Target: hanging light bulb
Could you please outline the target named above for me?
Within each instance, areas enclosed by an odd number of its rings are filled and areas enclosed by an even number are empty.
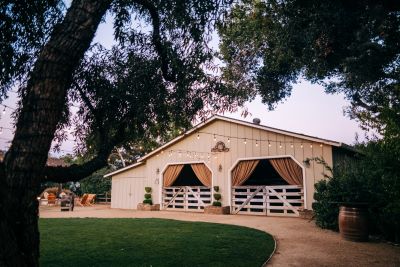
[[[295,147],[294,146],[292,142],[291,144],[291,148]]]
[[[3,116],[6,112],[6,108],[5,105],[3,110],[3,112],[2,110]]]
[[[217,159],[217,155],[216,156],[215,154],[214,159]]]
[[[162,150],[161,153],[162,154],[165,152]]]
[[[282,149],[282,145],[280,141],[280,143],[279,148]]]
[[[247,142],[246,138],[245,137],[243,144],[244,143],[246,146]]]
[[[314,147],[312,146],[314,145],[310,144],[310,148]]]
[[[271,143],[269,141],[268,143],[268,147],[271,147]]]
[[[230,143],[230,139],[229,136],[227,142]]]
[[[214,139],[213,137],[215,143],[216,139],[216,135],[214,133]]]
[[[255,146],[258,147],[258,141],[256,139],[256,143]]]
[[[179,151],[178,156],[181,157],[181,153],[182,155],[181,151]]]
[[[321,142],[320,147],[323,147],[323,144]]]
[[[199,132],[197,135],[197,138],[199,141],[200,137]]]
[[[303,144],[301,143],[300,147],[303,148]]]

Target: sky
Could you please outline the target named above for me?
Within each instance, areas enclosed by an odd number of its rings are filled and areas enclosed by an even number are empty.
[[[363,140],[364,133],[359,127],[358,123],[344,115],[343,111],[344,107],[348,106],[349,102],[345,100],[343,95],[331,95],[325,94],[322,86],[309,83],[303,80],[299,83],[294,85],[292,94],[287,100],[282,103],[278,104],[275,110],[269,111],[266,105],[261,103],[261,98],[257,97],[254,101],[245,104],[251,115],[245,118],[241,117],[241,112],[223,114],[224,116],[249,121],[255,118],[261,119],[261,124],[264,125],[294,132],[300,133],[350,144],[354,143],[356,133],[360,136],[360,140]],[[0,150],[6,150],[13,135],[13,120],[10,116],[13,109],[6,109],[5,115],[0,110],[0,127],[2,127],[2,132],[0,135]],[[101,24],[96,34],[94,42],[99,42],[104,46],[110,48],[114,42],[113,37],[112,21],[110,17],[107,17],[104,23]],[[54,154],[58,156],[73,152],[74,140],[67,140],[61,147],[62,151]],[[2,103],[15,109],[18,99],[16,93],[10,92],[9,97]],[[211,46],[217,50],[218,44],[218,37],[214,36]]]

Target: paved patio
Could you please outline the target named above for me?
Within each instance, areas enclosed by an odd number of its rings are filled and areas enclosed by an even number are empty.
[[[60,212],[59,207],[41,207],[40,212],[40,218],[63,218],[78,217],[82,218],[86,217],[107,218],[161,218],[191,221],[198,221],[240,225],[258,229],[269,233],[273,235],[277,241],[277,249],[268,266],[375,266],[400,266],[400,247],[396,247],[385,243],[375,242],[358,243],[346,241],[341,239],[338,233],[318,228],[313,222],[298,218],[289,218],[254,216],[236,215],[212,215],[197,213],[171,212],[169,211],[146,212],[142,211],[113,209],[103,205],[98,205],[93,207],[78,207],[72,212]]]

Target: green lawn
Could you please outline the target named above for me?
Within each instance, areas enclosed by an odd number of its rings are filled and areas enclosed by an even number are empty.
[[[233,267],[238,266],[261,266],[273,251],[274,245],[273,238],[264,232],[253,229],[243,227],[228,225],[197,222],[188,222],[160,219],[40,219],[39,223],[41,235],[41,266],[150,266],[154,267],[163,266],[210,266],[214,267],[221,266]]]

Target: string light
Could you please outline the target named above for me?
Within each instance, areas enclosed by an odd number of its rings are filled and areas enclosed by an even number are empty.
[[[292,142],[291,144],[291,148],[295,147],[294,146]]]
[[[283,144],[290,144],[291,148],[293,144],[293,148],[297,145],[295,144],[300,144],[301,148],[305,147],[304,146],[303,142],[285,141],[276,141],[268,139],[257,139],[259,138],[252,139],[254,138],[241,137],[229,136],[220,134],[212,133],[208,132],[198,131],[198,133],[213,135],[214,141],[216,141],[217,136],[219,136],[225,138],[226,138],[227,142],[230,143],[232,137],[233,138],[239,139],[243,140],[243,144],[247,144],[248,139],[249,140],[257,142],[255,143],[261,146],[263,141],[268,142],[268,146],[271,147],[273,142],[274,143],[276,144],[279,142],[283,147]],[[311,140],[310,142],[306,142],[307,145],[313,142]],[[320,146],[323,146],[323,143],[321,143]]]
[[[310,144],[310,148],[314,147],[312,146],[314,145]]]
[[[198,133],[197,135],[197,139],[199,140],[200,139],[200,135]]]
[[[256,143],[255,146],[258,147],[258,141],[256,139]]]
[[[280,143],[279,148],[282,149],[282,145],[280,141]]]
[[[323,144],[321,142],[320,147],[323,147]]]
[[[5,105],[3,110],[3,112],[2,110],[3,116],[6,112],[6,108]]]

